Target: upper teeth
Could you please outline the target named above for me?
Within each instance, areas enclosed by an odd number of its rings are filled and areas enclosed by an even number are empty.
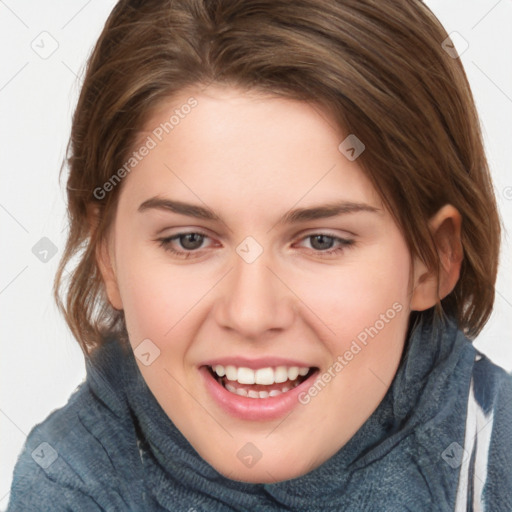
[[[241,384],[255,384],[270,385],[276,383],[282,383],[288,380],[294,381],[299,375],[304,376],[309,372],[309,367],[293,367],[279,366],[275,368],[269,367],[262,368],[255,370],[245,367],[237,367],[230,365],[225,366],[221,365],[216,365],[211,368],[220,377],[226,376],[228,380],[237,381]]]

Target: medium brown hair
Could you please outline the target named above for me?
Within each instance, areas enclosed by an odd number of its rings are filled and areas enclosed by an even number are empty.
[[[87,356],[109,333],[126,337],[123,313],[110,307],[95,257],[98,246],[112,222],[122,183],[99,199],[92,192],[108,181],[126,160],[148,116],[160,102],[191,85],[217,83],[315,103],[329,110],[343,132],[355,134],[367,147],[357,161],[393,215],[404,236],[412,256],[418,255],[430,269],[439,270],[438,255],[427,222],[444,204],[452,204],[461,214],[464,258],[459,281],[454,289],[435,309],[454,316],[463,332],[472,338],[482,329],[492,310],[500,240],[500,222],[472,94],[460,60],[449,55],[441,45],[448,36],[434,14],[419,0],[121,0],[114,8],[89,59],[73,122],[67,157],[69,172],[67,188],[70,229],[67,244],[55,279],[55,297],[73,333]],[[65,298],[61,298],[64,270],[72,258],[79,262],[71,272]],[[97,228],[90,230],[86,211],[95,204],[99,212]]]

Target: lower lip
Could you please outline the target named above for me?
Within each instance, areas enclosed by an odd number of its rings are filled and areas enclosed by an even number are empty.
[[[261,398],[252,398],[240,396],[229,391],[213,377],[207,367],[204,366],[199,369],[205,382],[206,388],[216,403],[226,412],[231,415],[240,419],[254,421],[266,421],[280,418],[289,413],[300,404],[298,397],[300,393],[307,390],[311,385],[318,371],[317,370],[303,382],[292,389],[275,397]]]

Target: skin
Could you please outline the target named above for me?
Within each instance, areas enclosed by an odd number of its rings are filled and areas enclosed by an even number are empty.
[[[256,483],[274,482],[297,477],[319,466],[346,444],[382,401],[393,379],[402,354],[410,310],[426,310],[438,300],[436,278],[421,261],[411,258],[403,236],[356,161],[349,161],[337,148],[346,136],[319,106],[227,87],[211,86],[206,89],[191,88],[161,104],[148,121],[140,140],[144,139],[192,95],[199,103],[124,179],[116,213],[108,238],[98,251],[98,261],[111,305],[124,311],[132,348],[148,338],[162,351],[149,367],[136,360],[145,380],[161,406],[199,454],[219,472],[232,479]],[[212,401],[197,369],[207,359],[237,355],[253,358],[267,356],[293,357],[326,371],[365,328],[374,325],[396,303],[402,308],[308,405],[299,404],[285,420],[247,421],[230,416]],[[439,299],[447,295],[458,281],[462,252],[460,241],[460,214],[448,204],[430,222],[442,260]],[[287,225],[276,223],[291,208],[304,208],[340,200],[369,204],[378,212],[358,212]],[[204,220],[158,209],[138,210],[140,204],[156,195],[212,208],[224,221]],[[157,240],[177,234],[198,231],[208,236],[191,251],[190,238],[170,242],[173,249],[194,252],[188,259],[173,256]],[[247,263],[235,250],[248,235],[254,238],[264,251],[253,263]],[[263,455],[253,467],[245,467],[236,454],[247,442],[253,443]],[[343,246],[333,238],[322,242],[306,236],[320,233],[353,241],[353,245]],[[322,257],[322,251],[342,247],[338,253]]]

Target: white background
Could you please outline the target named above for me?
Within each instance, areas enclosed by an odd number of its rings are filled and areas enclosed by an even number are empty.
[[[65,240],[66,230],[64,193],[66,173],[59,185],[58,176],[69,134],[72,114],[79,90],[84,64],[115,2],[111,0],[35,1],[0,0],[0,32],[2,55],[0,70],[0,139],[3,143],[0,158],[0,225],[2,233],[0,276],[1,345],[0,374],[0,510],[7,506],[13,466],[29,431],[53,410],[64,405],[72,392],[85,376],[83,356],[54,305],[52,297],[52,283]],[[454,38],[455,45],[462,52],[465,39],[470,46],[461,55],[480,112],[487,150],[505,230],[512,227],[512,42],[512,0],[432,0],[426,2],[444,25],[448,33],[457,31],[464,39]],[[512,300],[511,247],[509,236],[505,231],[494,314],[474,344],[497,364],[512,372]],[[49,238],[57,248],[57,254],[44,264],[32,252],[32,247],[43,237]],[[53,55],[41,59],[37,52],[48,51],[58,45]]]

